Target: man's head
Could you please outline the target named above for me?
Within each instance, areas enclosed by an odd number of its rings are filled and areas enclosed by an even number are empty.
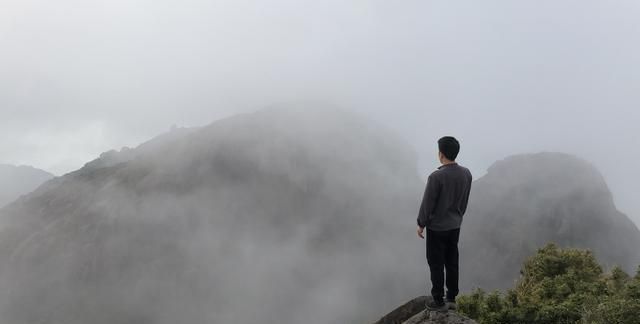
[[[448,162],[454,162],[459,152],[460,148],[459,142],[454,137],[450,136],[444,136],[438,140],[439,156],[440,162],[444,164]]]

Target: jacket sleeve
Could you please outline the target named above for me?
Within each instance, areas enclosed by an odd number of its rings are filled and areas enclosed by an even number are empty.
[[[426,186],[421,205],[419,211],[417,219],[417,225],[421,227],[427,227],[429,220],[429,216],[434,212],[439,195],[441,186],[437,179],[431,175],[428,178]]]

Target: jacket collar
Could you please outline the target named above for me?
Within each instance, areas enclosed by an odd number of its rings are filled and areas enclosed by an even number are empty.
[[[457,165],[457,162],[451,162],[453,163],[445,164],[444,164],[438,167],[438,169],[441,169],[448,166]]]

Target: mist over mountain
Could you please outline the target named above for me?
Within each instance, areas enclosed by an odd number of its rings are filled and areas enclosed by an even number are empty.
[[[429,288],[424,241],[416,237],[415,220],[425,186],[416,172],[417,156],[410,145],[365,116],[337,107],[274,107],[219,120],[200,128],[176,128],[139,146],[106,152],[78,170],[54,179],[0,210],[0,319],[15,323],[169,324],[182,323],[371,323],[413,296],[425,295]],[[600,173],[579,160],[566,154],[545,153],[510,157],[493,165],[487,175],[475,181],[461,236],[461,286],[464,290],[480,284],[487,288],[510,285],[517,277],[521,259],[547,240],[596,248],[599,259],[632,265],[637,252],[631,248],[640,236],[626,216],[617,212]]]
[[[416,156],[411,147],[367,118],[342,109],[305,109],[304,113],[295,108],[269,108],[223,119],[201,128],[175,129],[135,148],[108,152],[79,170],[50,181],[36,191],[1,210],[0,257],[0,317],[11,322],[98,323],[341,323],[366,322],[378,316],[380,309],[404,300],[408,290],[420,291],[424,284],[423,245],[416,244],[414,227],[410,225],[423,188],[416,173]]]
[[[55,176],[43,170],[42,170],[29,166],[17,166],[6,164],[0,164],[0,207],[1,207],[23,195],[30,192],[46,181],[54,177]]]
[[[525,258],[546,242],[555,242],[564,247],[590,248],[607,269],[616,264],[632,274],[640,263],[640,231],[628,217],[616,209],[613,199],[605,180],[597,169],[588,162],[573,155],[554,152],[540,153],[515,155],[496,162],[489,168],[487,174],[473,183],[468,210],[461,231],[461,264],[467,287],[479,286],[488,289],[510,287],[517,276],[521,265]],[[476,271],[470,269],[486,269],[486,271]]]

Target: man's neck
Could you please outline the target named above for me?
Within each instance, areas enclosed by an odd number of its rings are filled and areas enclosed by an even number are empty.
[[[441,169],[445,167],[446,166],[458,164],[454,161],[450,161],[446,163],[442,163],[442,165],[437,168],[440,169]]]

